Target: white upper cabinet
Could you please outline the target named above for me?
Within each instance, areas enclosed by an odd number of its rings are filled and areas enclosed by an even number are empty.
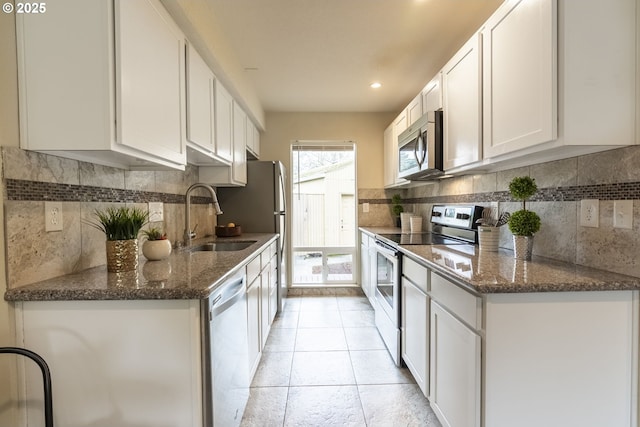
[[[407,127],[412,125],[417,119],[421,117],[423,113],[423,109],[422,94],[418,94],[409,104],[406,109],[408,122]]]
[[[260,153],[260,139],[259,132],[257,128],[253,122],[247,117],[246,124],[247,154],[253,159],[259,159]]]
[[[75,0],[59,0],[45,15],[16,14],[19,77],[21,148],[122,168],[170,167],[183,170],[186,162],[185,95],[185,38],[158,0],[104,2]]]
[[[475,34],[452,58],[443,68],[444,140],[444,171],[476,162],[482,159],[481,108],[481,53],[480,34]]]
[[[232,175],[232,182],[241,185],[247,184],[247,155],[246,151],[247,131],[246,122],[248,119],[246,114],[240,105],[234,102],[233,117],[233,152]]]
[[[220,82],[216,79],[215,86],[215,129],[216,155],[230,163],[233,159],[233,109],[234,101],[232,96]]]
[[[483,139],[484,157],[487,158],[556,139],[557,135],[557,125],[556,15],[555,0],[538,0],[528,1],[520,0],[505,2],[500,8],[486,23],[482,31],[483,47]]]
[[[395,183],[396,166],[393,157],[395,148],[394,139],[394,123],[392,123],[385,129],[383,137],[384,142],[383,153],[383,166],[384,186],[385,188],[393,186]]]
[[[247,147],[246,143],[247,131],[246,122],[248,119],[246,114],[239,104],[234,101],[225,89],[224,91],[229,97],[231,103],[229,112],[225,109],[216,109],[216,121],[217,131],[220,131],[220,124],[224,122],[224,132],[216,132],[218,144],[222,138],[229,141],[232,160],[230,165],[220,166],[201,166],[199,169],[199,180],[216,186],[228,187],[243,186],[247,184]],[[230,123],[227,123],[227,112],[230,113]],[[216,85],[223,89],[222,85]],[[226,102],[222,105],[227,106]],[[228,129],[229,135],[226,135]]]
[[[443,108],[442,89],[442,73],[438,73],[424,88],[421,93],[422,96],[423,112],[434,111],[439,110]]]
[[[408,121],[409,119],[408,108],[405,108],[385,131],[384,136],[384,180],[385,188],[390,188],[408,183],[407,180],[398,177],[398,136],[409,126]]]
[[[487,22],[483,30],[484,104],[484,166],[500,168],[504,165],[512,167],[560,159],[636,143],[635,120],[637,61],[638,55],[636,46],[637,10],[636,0],[605,2],[595,0],[573,1],[541,0],[521,1],[511,0],[503,4]]]
[[[215,90],[216,80],[212,71],[193,47],[190,44],[187,48],[187,159],[189,163],[195,165],[230,164],[230,161],[219,156],[216,148],[215,133]]]

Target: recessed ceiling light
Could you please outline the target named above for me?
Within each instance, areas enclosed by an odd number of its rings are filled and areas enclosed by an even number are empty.
[[[374,82],[370,84],[370,87],[374,89],[377,89],[381,87],[383,85],[379,82]]]

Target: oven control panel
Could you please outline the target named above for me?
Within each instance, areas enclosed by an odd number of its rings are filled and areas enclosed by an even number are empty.
[[[482,207],[476,206],[459,206],[435,205],[432,207],[431,220],[432,223],[441,225],[467,229],[473,229],[477,228],[476,220],[481,217]]]

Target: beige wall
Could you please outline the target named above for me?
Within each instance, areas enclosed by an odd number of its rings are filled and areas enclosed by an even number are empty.
[[[290,171],[290,146],[293,141],[300,140],[347,140],[356,142],[357,158],[357,188],[383,188],[383,132],[396,115],[392,113],[266,113],[266,132],[261,134],[260,160],[281,160]]]
[[[2,13],[0,17],[0,146],[19,146],[17,86],[17,69],[15,43],[15,22],[14,15]],[[18,425],[16,409],[13,402],[17,401],[17,389],[16,368],[13,356],[0,355],[0,426]],[[16,345],[13,318],[13,311],[10,305],[0,296],[0,346],[9,346]],[[0,227],[0,294],[3,295],[7,287],[5,270],[5,244],[4,227]],[[4,210],[0,209],[0,224],[4,224]],[[0,185],[0,199],[4,200],[3,189]]]

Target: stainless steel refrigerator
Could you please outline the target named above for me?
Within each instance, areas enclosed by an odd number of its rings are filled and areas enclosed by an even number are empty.
[[[280,280],[278,291],[278,311],[282,310],[287,293],[286,242],[287,238],[286,221],[287,208],[286,203],[286,178],[285,169],[282,163],[278,161],[248,161],[247,166],[247,186],[238,188],[217,188],[217,194],[220,205],[224,213],[218,217],[218,224],[233,222],[241,226],[243,233],[258,232],[279,233],[278,264],[278,275]]]

